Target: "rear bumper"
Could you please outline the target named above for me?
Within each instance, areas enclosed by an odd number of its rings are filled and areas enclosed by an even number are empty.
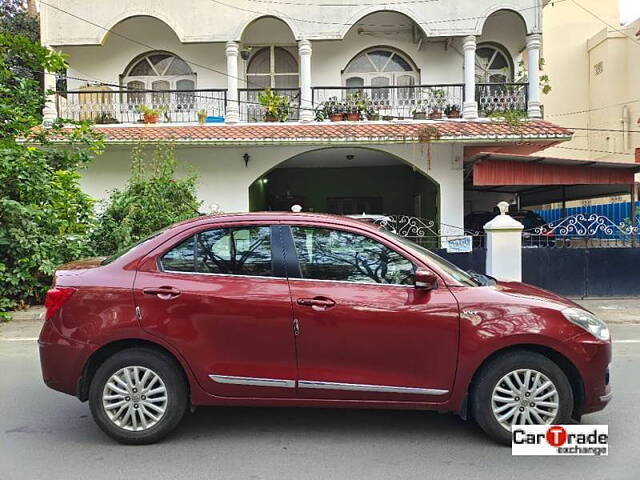
[[[584,397],[582,400],[579,415],[595,412],[604,409],[613,396],[610,380],[609,366],[612,358],[612,349],[610,341],[600,341],[588,333],[583,333],[565,342],[563,346],[568,349],[569,356],[578,370],[582,380]]]
[[[45,321],[38,341],[42,374],[45,384],[52,389],[65,393],[76,396],[78,383],[81,377],[85,363],[96,348],[94,345],[69,339],[60,334],[51,321]]]

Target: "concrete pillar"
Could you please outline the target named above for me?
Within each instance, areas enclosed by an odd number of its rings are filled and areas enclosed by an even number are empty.
[[[484,225],[487,241],[486,274],[502,281],[511,281],[522,282],[522,237],[523,225],[507,214],[509,207],[508,202],[501,202],[497,205],[501,213]]]
[[[463,40],[464,60],[464,78],[465,100],[463,106],[463,118],[470,120],[478,119],[478,105],[476,99],[475,66],[476,58],[476,37],[471,35],[469,36],[465,36]]]
[[[226,48],[225,50],[227,62],[227,98],[226,115],[225,119],[226,123],[236,123],[240,121],[238,98],[238,60],[239,46],[237,42],[231,41],[226,43]]]
[[[311,75],[311,63],[312,47],[310,41],[303,39],[298,42],[298,47],[300,62],[300,122],[310,122],[314,120],[312,100]]]
[[[540,94],[540,75],[539,71],[540,57],[540,50],[542,43],[542,35],[537,33],[527,36],[528,77],[528,114],[529,118],[542,118]]]

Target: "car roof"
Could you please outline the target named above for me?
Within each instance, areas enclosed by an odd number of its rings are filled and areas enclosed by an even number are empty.
[[[366,229],[374,231],[379,229],[379,225],[357,218],[340,215],[323,213],[309,212],[301,212],[297,213],[282,211],[263,211],[261,212],[247,212],[204,215],[186,220],[175,224],[168,229],[170,230],[179,226],[196,226],[202,224],[252,221],[279,222],[310,222],[329,223]]]

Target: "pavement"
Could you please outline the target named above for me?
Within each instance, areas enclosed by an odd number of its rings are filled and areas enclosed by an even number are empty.
[[[160,444],[138,447],[119,445],[104,435],[93,422],[87,405],[70,396],[49,389],[42,383],[36,341],[42,321],[28,318],[0,325],[0,480],[58,479],[111,480],[136,478],[173,479],[279,479],[381,479],[528,479],[555,478],[563,473],[582,480],[637,479],[640,468],[640,412],[638,400],[640,387],[640,324],[613,324],[612,330],[614,341],[614,361],[612,366],[613,400],[604,411],[585,416],[582,424],[609,424],[611,454],[607,457],[512,457],[510,449],[490,442],[476,425],[450,414],[416,411],[282,408],[200,408],[188,416],[175,433]]]

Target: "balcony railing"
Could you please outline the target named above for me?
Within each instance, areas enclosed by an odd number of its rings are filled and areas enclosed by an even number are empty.
[[[99,124],[138,123],[143,121],[142,106],[158,110],[158,123],[187,123],[200,121],[199,117],[207,116],[208,121],[222,121],[227,113],[227,91],[222,89],[176,90],[112,90],[107,87],[94,87],[87,90],[56,92],[56,102],[59,118],[75,120],[89,120]],[[458,118],[461,114],[464,99],[464,84],[436,84],[430,85],[370,87],[352,87],[330,86],[313,88],[311,102],[318,120],[328,119],[331,113],[342,114],[347,120],[347,113],[360,112],[355,118],[371,120]],[[492,83],[476,85],[476,96],[481,116],[511,111],[527,112],[528,94],[527,83]],[[261,89],[238,89],[238,105],[241,122],[259,122],[268,120],[259,99]],[[297,121],[300,117],[301,92],[299,88],[273,90],[277,93],[289,99],[287,121]]]
[[[269,121],[265,116],[265,108],[260,103],[259,96],[264,90],[257,88],[251,89],[238,89],[238,96],[240,119],[243,122],[256,122]],[[300,88],[275,88],[271,90],[279,95],[288,97],[289,105],[287,121],[299,121],[300,99]]]
[[[526,112],[528,105],[528,83],[481,83],[476,85],[476,98],[480,115],[484,117],[488,116],[494,113],[502,113],[512,111]]]
[[[312,92],[312,101],[316,111],[322,110],[327,114],[333,111],[350,110],[355,106],[365,110],[365,116],[369,119],[382,119],[441,118],[446,115],[452,118],[459,118],[464,100],[464,84],[437,84],[435,85],[389,86],[379,87],[313,87]]]
[[[143,121],[142,106],[158,110],[158,122],[184,123],[198,121],[198,111],[209,117],[224,117],[226,102],[226,90],[220,89],[194,90],[109,90],[94,89],[90,90],[59,92],[55,95],[59,117],[78,121],[87,120],[100,124],[134,123]]]

